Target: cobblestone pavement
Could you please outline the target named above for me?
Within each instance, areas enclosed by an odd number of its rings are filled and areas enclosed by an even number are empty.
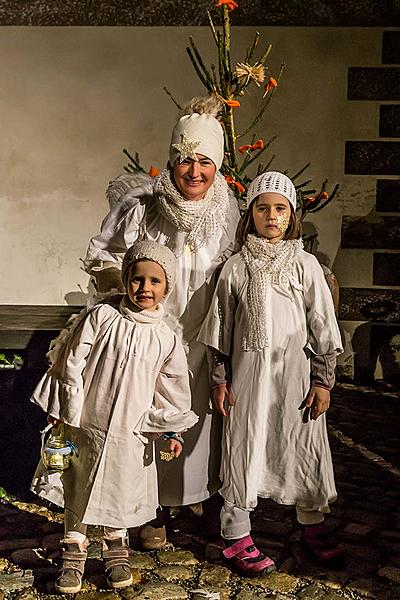
[[[205,523],[182,512],[173,514],[171,518],[168,546],[160,551],[140,552],[136,543],[136,531],[132,532],[130,557],[134,584],[120,592],[106,591],[100,558],[100,531],[94,527],[83,587],[76,600],[134,600],[182,600],[192,598],[191,590],[201,587],[219,591],[221,599],[243,600],[268,599],[329,600],[352,599],[400,600],[400,452],[398,437],[400,421],[399,394],[340,384],[334,393],[328,421],[339,496],[327,521],[328,526],[337,531],[341,544],[347,555],[345,567],[340,571],[330,571],[313,563],[299,542],[299,533],[292,508],[279,506],[270,501],[261,500],[253,520],[253,536],[260,547],[276,560],[279,571],[257,579],[246,579],[233,574],[221,560],[219,543],[205,536]],[[62,533],[62,515],[36,503],[2,499],[0,506],[0,600],[28,599],[55,600],[52,584],[54,577],[58,543]]]

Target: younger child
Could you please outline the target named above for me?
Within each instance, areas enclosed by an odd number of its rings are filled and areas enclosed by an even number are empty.
[[[255,548],[250,533],[250,514],[257,504],[257,497],[271,498],[281,504],[295,505],[304,541],[319,559],[331,562],[342,554],[328,537],[328,529],[323,523],[325,513],[329,512],[328,504],[337,498],[324,414],[329,405],[337,354],[343,351],[332,299],[317,258],[303,250],[299,226],[295,217],[296,191],[290,179],[280,172],[268,172],[257,177],[248,188],[247,211],[238,233],[241,252],[228,259],[221,273],[211,307],[198,338],[211,349],[212,391],[215,406],[225,417],[221,474],[224,505],[221,511],[221,528],[226,547],[223,553],[226,559],[244,575],[253,575],[276,569],[273,561]]]
[[[55,586],[58,592],[75,593],[80,590],[87,552],[88,541],[86,536],[87,524],[104,525],[103,558],[108,585],[113,588],[124,588],[132,582],[128,559],[127,528],[141,525],[154,518],[158,504],[157,479],[152,434],[159,434],[168,439],[169,452],[178,457],[182,449],[180,433],[197,423],[197,417],[190,409],[190,393],[186,358],[181,342],[163,320],[164,311],[162,303],[175,285],[175,257],[168,248],[152,241],[135,242],[126,253],[122,266],[122,277],[127,293],[114,304],[106,303],[98,304],[75,323],[67,343],[63,346],[60,355],[39,384],[33,395],[33,401],[49,414],[49,422],[65,424],[66,437],[77,449],[78,455],[71,459],[71,465],[62,475],[63,497],[57,500],[54,489],[42,489],[39,494],[65,507],[62,563]],[[34,487],[40,490],[39,483],[34,481]]]

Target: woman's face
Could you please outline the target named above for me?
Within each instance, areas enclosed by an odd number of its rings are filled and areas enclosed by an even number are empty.
[[[215,164],[208,158],[201,154],[196,154],[198,160],[194,161],[193,159],[187,158],[180,163],[178,158],[175,162],[173,169],[173,176],[176,187],[184,198],[190,201],[195,201],[203,199],[206,193],[214,181],[216,170]]]
[[[266,192],[257,197],[253,205],[253,217],[254,223],[258,236],[267,239],[271,243],[275,243],[283,239],[286,230],[289,224],[291,210],[289,202],[286,197],[278,193],[272,192]]]

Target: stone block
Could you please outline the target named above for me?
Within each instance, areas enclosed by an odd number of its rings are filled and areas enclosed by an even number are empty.
[[[353,538],[363,538],[368,536],[372,534],[374,530],[368,525],[360,523],[354,523],[354,522],[346,525],[343,531],[344,533]]]
[[[394,67],[350,67],[348,70],[348,100],[374,100],[383,101],[400,100],[400,68]]]
[[[163,550],[157,552],[158,559],[160,563],[169,565],[176,564],[186,566],[192,566],[198,564],[198,561],[191,552],[178,550],[176,551]]]
[[[400,583],[400,568],[398,568],[390,566],[385,566],[378,570],[378,575],[395,583]]]
[[[390,290],[371,288],[341,288],[341,297],[339,309],[339,319],[351,321],[371,321],[384,324],[385,323],[400,324],[400,290]]]
[[[364,216],[343,216],[342,220],[341,241],[341,247],[345,249],[363,248],[366,249],[400,249],[400,217],[396,216],[387,216],[372,214]]]
[[[11,573],[8,574],[4,573],[0,573],[0,590],[3,590],[7,592],[11,592],[17,590],[25,588],[29,588],[33,585],[34,581],[34,577],[32,571],[24,571],[23,573],[19,572]]]
[[[400,180],[378,179],[376,187],[376,210],[380,212],[400,212]]]
[[[184,566],[178,565],[167,565],[169,566],[160,567],[155,571],[160,578],[170,582],[176,581],[175,582],[183,581],[194,578],[194,571]]]
[[[379,137],[400,137],[400,105],[381,105],[379,108]]]
[[[225,567],[221,565],[205,565],[202,570],[199,577],[199,585],[205,587],[209,586],[214,587],[219,587],[227,583],[231,577],[231,572]]]
[[[382,62],[385,64],[400,64],[400,31],[383,31],[382,46]]]
[[[273,591],[286,594],[295,592],[300,582],[300,581],[297,577],[276,571],[260,577],[254,577],[248,585],[259,587]]]
[[[400,286],[400,253],[374,253],[373,260],[373,285],[392,286]]]
[[[398,175],[400,172],[400,142],[396,141],[347,141],[345,144],[345,173],[351,175]]]
[[[296,595],[301,600],[338,600],[343,597],[332,591],[328,591],[328,592],[324,589],[315,584],[308,586],[301,590],[302,591]]]
[[[122,597],[126,600],[186,600],[188,597],[186,590],[177,584],[161,582],[163,583],[149,583],[144,585],[138,590],[131,588],[126,588],[121,591]]]

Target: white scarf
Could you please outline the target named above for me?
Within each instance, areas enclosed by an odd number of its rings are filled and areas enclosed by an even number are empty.
[[[144,310],[140,310],[136,311],[130,308],[130,302],[128,296],[124,295],[119,305],[119,310],[121,314],[129,320],[141,324],[156,325],[163,319],[164,315],[164,308],[160,302],[153,311]]]
[[[284,240],[274,243],[270,243],[264,238],[249,234],[242,248],[241,253],[249,274],[249,282],[247,290],[248,316],[248,328],[242,343],[242,350],[247,351],[259,351],[269,346],[269,342],[266,329],[266,313],[267,295],[271,284],[277,284],[285,288],[289,282],[293,287],[300,289],[293,276],[294,271],[295,257],[303,247],[303,240]]]
[[[228,187],[222,173],[216,172],[213,184],[209,188],[204,199],[196,201],[186,200],[179,192],[173,183],[169,169],[164,169],[155,181],[154,188],[155,198],[159,212],[181,232],[187,233],[185,243],[192,251],[196,251],[199,247],[205,246],[210,238],[220,238],[226,221],[226,217],[229,205]]]

